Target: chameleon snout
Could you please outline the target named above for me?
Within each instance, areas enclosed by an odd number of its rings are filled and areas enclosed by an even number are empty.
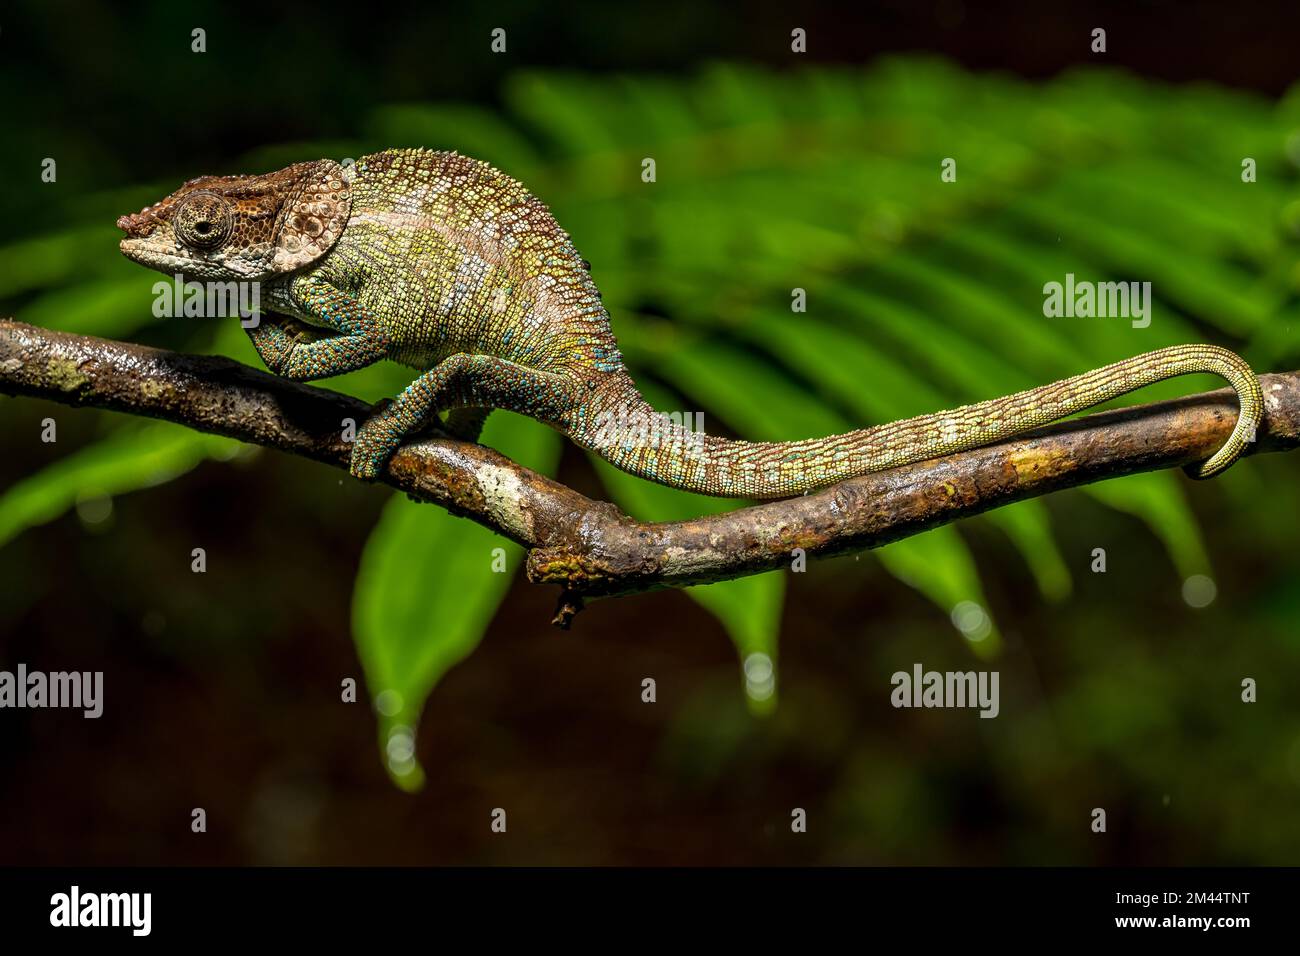
[[[156,228],[156,221],[152,217],[139,214],[128,214],[120,217],[117,221],[116,226],[127,234],[127,239],[148,237]]]

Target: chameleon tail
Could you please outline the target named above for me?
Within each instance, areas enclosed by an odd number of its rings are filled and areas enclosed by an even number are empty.
[[[1188,470],[1196,478],[1209,478],[1230,466],[1253,440],[1263,412],[1263,397],[1257,378],[1245,361],[1226,349],[1205,345],[1184,345],[1160,349],[1040,387],[967,406],[828,437],[778,443],[734,441],[685,429],[649,407],[625,372],[614,373],[594,393],[578,419],[565,424],[572,438],[619,468],[637,476],[703,494],[761,499],[787,497],[849,478],[986,445],[1038,428],[1161,380],[1190,373],[1212,373],[1224,376],[1236,391],[1240,407],[1237,423],[1224,445],[1207,461]]]

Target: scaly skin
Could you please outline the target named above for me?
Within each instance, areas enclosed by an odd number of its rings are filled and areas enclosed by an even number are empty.
[[[374,480],[404,439],[448,414],[445,430],[474,441],[490,409],[504,408],[543,420],[627,472],[668,485],[710,495],[756,498],[786,497],[859,475],[977,447],[1035,428],[1165,378],[1195,372],[1215,372],[1230,381],[1239,396],[1240,415],[1229,440],[1208,461],[1188,470],[1199,478],[1227,469],[1253,439],[1264,408],[1257,379],[1245,361],[1221,347],[1190,345],[1161,349],[1045,386],[969,406],[829,437],[781,443],[751,443],[695,434],[666,421],[643,400],[624,366],[588,266],[544,205],[516,181],[486,164],[454,153],[397,149],[367,156],[348,169],[328,160],[303,163],[263,176],[207,177],[190,181],[162,202],[121,220],[123,253],[138,263],[190,279],[257,280],[274,314],[248,333],[268,368],[281,375],[304,380],[332,376],[390,358],[422,370],[407,389],[363,424],[352,449],[351,473]],[[294,319],[313,328],[307,337]]]

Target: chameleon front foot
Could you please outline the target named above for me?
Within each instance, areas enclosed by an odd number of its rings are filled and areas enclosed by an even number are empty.
[[[373,452],[354,445],[350,459],[349,470],[353,476],[363,481],[372,482],[378,479],[380,473],[391,456],[378,455]]]
[[[364,481],[375,481],[400,446],[404,435],[387,413],[394,403],[389,399],[384,399],[377,403],[371,417],[360,427],[352,444],[349,467],[350,474]]]

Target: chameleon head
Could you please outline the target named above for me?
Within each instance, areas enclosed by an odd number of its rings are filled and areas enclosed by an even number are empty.
[[[120,218],[116,224],[127,234],[120,242],[120,250],[131,260],[162,272],[197,279],[266,279],[302,268],[325,255],[343,233],[351,207],[350,178],[340,165],[328,159],[297,164],[270,174],[254,176],[204,177],[189,181],[160,202]]]

